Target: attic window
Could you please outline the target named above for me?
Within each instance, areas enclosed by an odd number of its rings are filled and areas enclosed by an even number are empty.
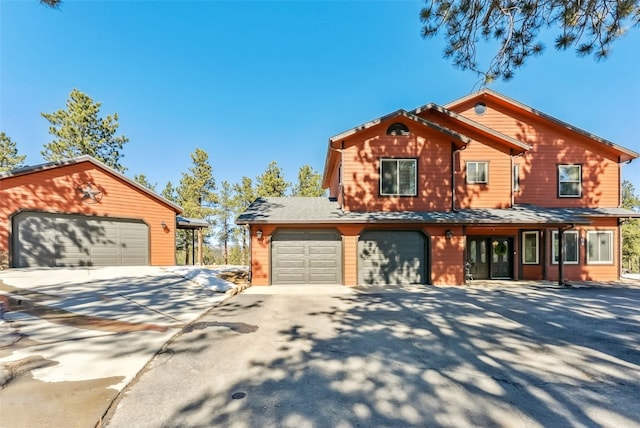
[[[401,135],[405,136],[410,134],[409,128],[405,125],[402,123],[398,123],[398,122],[389,126],[387,130],[387,135],[396,136]]]
[[[476,104],[475,103],[474,109],[475,113],[479,115],[483,115],[486,111],[487,107],[486,104],[480,102]]]

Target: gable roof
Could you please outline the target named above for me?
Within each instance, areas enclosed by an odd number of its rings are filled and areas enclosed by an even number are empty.
[[[619,162],[625,162],[630,161],[640,156],[640,154],[617,144],[574,126],[513,99],[487,88],[486,88],[446,104],[445,108],[450,109],[454,109],[458,106],[476,100],[480,101],[486,99],[491,100],[499,104],[509,106],[527,114],[541,118],[582,136],[590,139],[597,143],[604,145],[618,153]]]
[[[126,176],[89,155],[84,155],[78,157],[64,160],[40,164],[17,169],[8,172],[0,173],[0,181],[4,179],[30,174],[35,174],[44,171],[87,162],[92,164],[98,168],[103,170],[109,174],[114,176],[119,180],[123,181],[155,199],[159,202],[168,206],[179,214],[184,210],[179,206]]]
[[[466,126],[474,128],[481,133],[485,134],[510,147],[515,148],[521,152],[531,149],[531,146],[503,134],[439,106],[435,104],[429,104],[409,112],[403,109],[400,109],[345,131],[330,138],[326,157],[323,178],[324,176],[323,185],[327,185],[328,175],[328,168],[331,163],[333,152],[339,149],[334,147],[334,143],[350,137],[358,133],[369,129],[379,125],[388,120],[397,117],[403,117],[421,125],[439,132],[459,141],[465,146],[474,140],[461,132],[452,129],[443,125],[419,116],[418,114],[426,109],[433,110],[450,117]]]
[[[378,125],[387,120],[397,117],[404,117],[420,124],[426,127],[436,130],[460,141],[466,144],[472,140],[462,134],[431,121],[425,119],[403,109],[400,109],[396,111],[365,123],[350,129],[334,136],[329,139],[330,145],[335,142],[349,137],[355,134]]]
[[[410,113],[417,115],[426,111],[433,111],[437,113],[451,118],[466,126],[473,128],[482,133],[493,137],[510,147],[518,150],[522,153],[531,149],[532,146],[504,134],[459,114],[446,108],[433,103],[430,103],[415,109]]]

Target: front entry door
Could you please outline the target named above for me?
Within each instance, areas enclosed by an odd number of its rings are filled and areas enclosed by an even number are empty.
[[[470,274],[473,279],[488,279],[489,277],[488,241],[488,238],[477,238],[468,238],[468,261],[470,264]]]
[[[467,237],[467,255],[470,266],[469,271],[473,279],[508,279],[512,278],[512,238],[504,237]]]
[[[504,238],[493,238],[491,241],[492,260],[491,265],[491,279],[509,279],[512,277],[511,260],[512,260],[511,253],[511,240],[508,238]]]

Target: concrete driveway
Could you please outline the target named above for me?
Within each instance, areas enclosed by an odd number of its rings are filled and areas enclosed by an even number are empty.
[[[39,427],[44,426],[95,427],[117,394],[127,385],[165,343],[183,327],[226,298],[225,294],[215,293],[158,267],[110,267],[105,268],[37,269],[12,269],[0,272],[0,299],[5,306],[4,322],[0,321],[0,427]]]
[[[362,292],[340,288],[253,287],[214,308],[166,346],[141,376],[125,390],[106,421],[108,427],[212,426],[239,427],[367,427],[371,426],[488,427],[640,427],[640,288],[636,286],[571,289],[529,286],[478,287],[430,287]]]

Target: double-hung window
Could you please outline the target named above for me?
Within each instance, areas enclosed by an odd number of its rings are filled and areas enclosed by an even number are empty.
[[[581,165],[558,165],[558,193],[559,197],[580,197],[582,189],[581,175]]]
[[[565,231],[563,235],[564,246],[563,244],[564,262],[566,264],[578,264],[579,260],[579,242],[578,231]],[[559,240],[558,231],[553,231],[552,238],[553,242],[552,249],[552,263],[557,265],[559,258]]]
[[[526,231],[522,233],[522,260],[523,264],[539,264],[539,231]]]
[[[380,166],[380,194],[386,196],[415,196],[417,193],[417,163],[416,159],[381,159]]]
[[[613,231],[589,231],[587,234],[587,262],[591,264],[613,264]]]
[[[467,183],[472,184],[484,184],[488,183],[488,162],[484,161],[483,162],[475,161],[468,161],[466,164],[467,175],[466,179]]]

